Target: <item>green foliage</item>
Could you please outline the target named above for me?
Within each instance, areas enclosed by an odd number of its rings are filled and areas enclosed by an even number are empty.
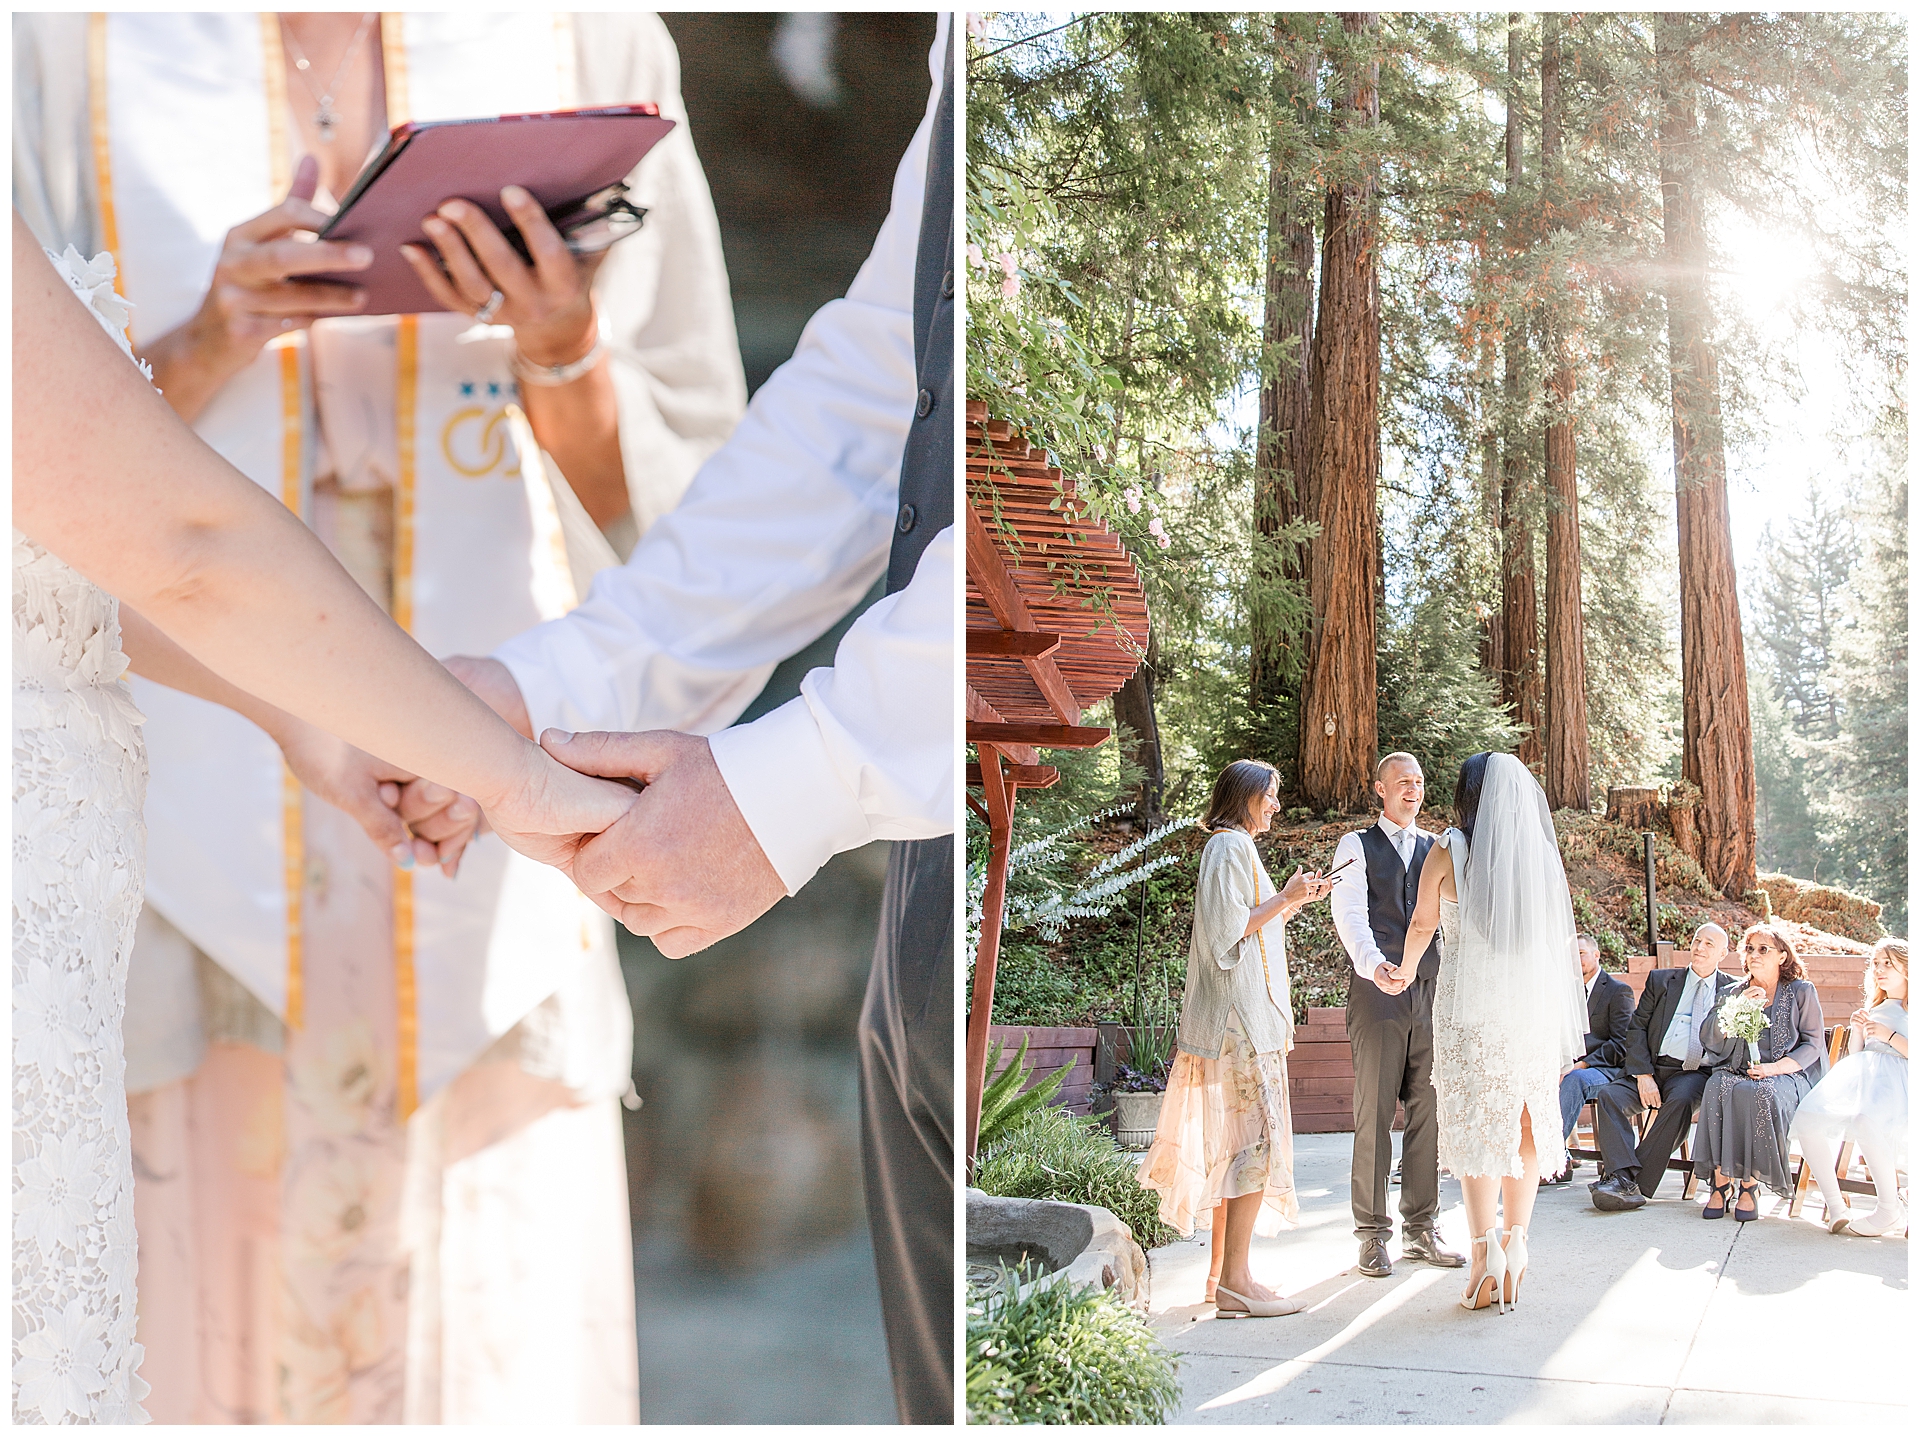
[[[1072,1060],[1023,1091],[1030,1074],[1025,1064],[1029,1041],[1024,1034],[1018,1052],[1003,1070],[998,1069],[1004,1054],[1004,1044],[997,1041],[991,1044],[985,1071],[998,1074],[982,1091],[976,1145],[981,1150],[1025,1119],[1028,1114],[1052,1101],[1077,1060]]]
[[[1108,1293],[1058,1282],[1018,1285],[1009,1273],[987,1291],[970,1294],[967,1310],[966,1392],[969,1423],[1077,1425],[1163,1424],[1177,1408],[1180,1394],[1175,1356],[1158,1342],[1146,1320]]]
[[[1095,1119],[1078,1117],[1058,1107],[1042,1107],[1032,1112],[990,1148],[981,1148],[972,1184],[996,1196],[1055,1200],[1104,1207],[1125,1222],[1143,1248],[1152,1248],[1176,1240],[1179,1234],[1158,1219],[1158,1195],[1140,1186],[1134,1176],[1140,1159],[1121,1150]]]

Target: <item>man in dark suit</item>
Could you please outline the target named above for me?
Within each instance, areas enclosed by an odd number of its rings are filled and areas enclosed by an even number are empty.
[[[1389,1277],[1393,1266],[1386,1245],[1394,1230],[1387,1204],[1388,1173],[1394,1167],[1391,1129],[1397,1103],[1405,1106],[1400,1203],[1402,1256],[1442,1267],[1464,1266],[1465,1258],[1441,1245],[1434,1230],[1439,1201],[1437,1096],[1431,1082],[1433,994],[1442,954],[1437,934],[1421,956],[1413,978],[1397,977],[1424,863],[1435,840],[1414,826],[1424,795],[1424,774],[1412,754],[1394,753],[1379,761],[1374,788],[1383,806],[1377,824],[1341,837],[1331,869],[1340,872],[1332,898],[1333,922],[1353,962],[1346,1012],[1354,1075],[1354,1136],[1350,1197],[1360,1246],[1355,1272],[1372,1277]]]
[[[1603,1087],[1621,1075],[1618,1068],[1624,1057],[1627,1034],[1635,1004],[1630,986],[1601,970],[1599,942],[1592,934],[1577,934],[1577,948],[1587,995],[1587,1031],[1585,1056],[1562,1078],[1559,1091],[1564,1140],[1571,1137],[1581,1108]],[[1575,1162],[1571,1157],[1560,1173],[1541,1176],[1541,1185],[1570,1183]]]
[[[1604,1212],[1636,1210],[1652,1196],[1698,1109],[1709,1074],[1699,1033],[1715,1002],[1745,981],[1737,975],[1717,972],[1727,952],[1728,936],[1718,924],[1706,923],[1695,932],[1688,968],[1652,971],[1627,1031],[1622,1076],[1599,1090],[1597,1102],[1599,1140],[1605,1167],[1604,1177],[1589,1186],[1594,1207]],[[1658,1113],[1644,1140],[1635,1148],[1632,1119],[1647,1108]]]

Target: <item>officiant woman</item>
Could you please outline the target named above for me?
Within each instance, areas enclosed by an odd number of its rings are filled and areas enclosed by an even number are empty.
[[[716,220],[681,102],[676,51],[655,16],[522,14],[22,14],[14,17],[14,205],[47,247],[112,252],[133,311],[132,340],[168,401],[214,448],[307,520],[360,583],[432,653],[481,652],[563,610],[665,510],[738,420],[746,398]],[[561,876],[484,842],[462,858],[457,879],[376,848],[343,812],[302,794],[264,733],[198,699],[140,684],[152,776],[147,807],[149,899],[132,958],[126,1039],[137,1188],[140,1336],[156,1422],[635,1422],[638,1413],[632,1275],[619,1100],[630,1084],[630,1017],[608,920]],[[359,317],[351,286],[295,287],[290,275],[354,267],[351,254],[302,241],[400,122],[645,101],[679,123],[630,178],[647,224],[596,261],[566,259],[536,279],[472,205],[445,205],[422,236],[448,263],[450,313]],[[531,236],[552,231],[524,206],[514,212]]]

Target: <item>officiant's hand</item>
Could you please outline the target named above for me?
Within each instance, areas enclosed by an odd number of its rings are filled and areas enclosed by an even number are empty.
[[[252,362],[266,343],[277,335],[307,328],[315,318],[356,313],[364,306],[364,290],[344,283],[296,282],[297,276],[362,269],[373,263],[373,251],[364,245],[300,238],[324,227],[330,217],[310,204],[318,182],[318,164],[311,155],[300,160],[287,200],[228,231],[209,286],[196,313],[182,325],[138,350],[153,369],[153,381],[176,414],[191,423],[225,382]]]
[[[532,364],[547,366],[570,364],[584,357],[598,341],[590,278],[601,259],[577,260],[528,190],[508,185],[499,195],[534,260],[529,269],[482,208],[458,197],[446,200],[421,224],[445,266],[444,272],[422,244],[402,245],[401,252],[438,303],[453,311],[474,314],[488,304],[495,290],[504,298],[489,317],[491,323],[512,326],[520,353]]]
[[[637,935],[648,936],[668,958],[684,957],[742,929],[785,895],[785,887],[741,814],[703,738],[673,732],[568,734],[548,729],[541,745],[560,761],[582,772],[636,779],[646,786],[628,813],[603,834],[583,844],[571,870],[575,881],[596,903]]]

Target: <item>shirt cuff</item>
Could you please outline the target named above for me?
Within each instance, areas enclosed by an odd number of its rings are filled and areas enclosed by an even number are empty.
[[[709,738],[713,758],[736,804],[790,897],[798,892],[830,857],[868,840],[869,820],[856,795],[840,780],[818,724],[803,695],[750,723],[727,728]]]
[[[536,740],[546,728],[558,728],[570,733],[624,730],[617,695],[609,679],[610,665],[580,631],[579,625],[563,617],[530,628],[495,649],[492,656],[506,667],[518,687]]]

